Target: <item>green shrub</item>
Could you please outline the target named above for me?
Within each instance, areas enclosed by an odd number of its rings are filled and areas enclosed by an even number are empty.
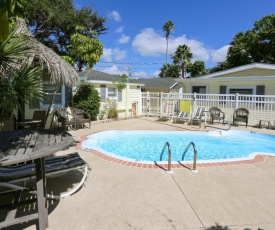
[[[84,84],[82,85],[81,85],[77,92],[73,97],[73,107],[75,107],[83,110],[91,115],[91,120],[96,120],[99,113],[100,107],[100,97],[98,91],[88,84]]]
[[[118,113],[116,109],[114,108],[110,108],[108,112],[108,118],[114,119],[118,118]]]

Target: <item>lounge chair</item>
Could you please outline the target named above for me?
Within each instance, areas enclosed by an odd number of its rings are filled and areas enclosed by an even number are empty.
[[[212,107],[209,109],[210,115],[210,123],[213,124],[214,122],[214,120],[218,120],[220,122],[222,119],[224,125],[225,114],[220,108],[216,107]]]
[[[77,152],[69,154],[62,156],[51,156],[45,158],[45,165],[46,177],[57,176],[69,171],[73,170],[82,169],[83,171],[83,177],[77,186],[72,189],[68,192],[63,194],[57,195],[47,194],[47,198],[54,199],[61,199],[70,195],[76,192],[83,184],[87,176],[88,166],[86,162],[81,158]],[[28,187],[18,185],[18,183],[27,181],[35,178],[35,163],[30,163],[32,164],[14,165],[10,166],[0,167],[0,187],[8,188],[0,192],[1,193],[5,193],[18,190],[25,190],[32,194],[36,194],[36,191],[31,191]]]
[[[185,122],[189,123],[191,118],[191,117],[190,113],[182,111],[181,110],[178,114],[174,114],[171,119],[173,123],[174,122],[177,123],[178,121]]]
[[[205,108],[201,107],[197,107],[196,111],[193,114],[191,119],[191,123],[192,125],[194,121],[198,122],[199,124],[199,126],[201,126],[201,122],[204,121],[205,121],[205,113],[204,115]]]
[[[174,100],[170,101],[172,100],[167,100],[165,103],[164,109],[163,113],[162,113],[158,116],[163,119],[163,118],[171,120],[175,112],[175,102]]]
[[[238,122],[244,122],[246,123],[246,127],[247,129],[248,121],[249,111],[247,109],[243,108],[239,108],[235,110],[233,114],[233,125],[235,125],[237,121]]]

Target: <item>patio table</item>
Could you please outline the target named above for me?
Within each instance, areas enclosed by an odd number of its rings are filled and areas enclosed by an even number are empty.
[[[38,213],[31,214],[20,218],[15,218],[17,210],[17,207],[9,211],[4,222],[0,222],[0,228],[25,222],[36,219],[38,219],[39,229],[45,229],[48,225],[48,214],[46,196],[45,162],[45,157],[55,153],[68,147],[73,143],[73,138],[68,132],[60,130],[31,129],[24,129],[22,130],[18,130],[7,132],[0,132],[0,167],[21,163],[26,164],[34,161],[36,168],[36,181],[37,201]]]

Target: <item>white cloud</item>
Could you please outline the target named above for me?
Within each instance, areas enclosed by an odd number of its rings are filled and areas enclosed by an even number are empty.
[[[121,17],[119,13],[116,11],[112,11],[109,15],[110,18],[113,19],[118,22],[119,21],[121,21]]]
[[[100,57],[103,59],[107,62],[111,62],[112,60],[112,49],[108,48],[109,49],[103,48],[103,55]]]
[[[148,28],[143,30],[142,29],[141,33],[137,34],[132,42],[132,46],[136,52],[137,51],[140,55],[145,56],[160,56],[166,53],[166,39],[159,34],[155,32],[153,28]]]
[[[122,34],[118,41],[120,44],[125,44],[129,42],[130,41],[130,37],[123,34],[123,36]]]
[[[188,39],[185,34],[181,36],[177,37],[170,36],[168,46],[168,59],[170,59],[170,55],[174,53],[179,45],[183,45],[184,44],[188,46],[193,54],[193,61],[197,60],[206,62],[210,61],[213,62],[217,62],[224,61],[227,53],[228,46],[225,46],[217,50],[210,49],[205,46],[205,44],[195,39]],[[135,37],[132,42],[132,46],[134,50],[142,56],[156,57],[161,56],[165,57],[166,53],[166,38],[161,33],[157,33],[153,28],[148,28],[143,30],[138,34]]]
[[[108,48],[104,48],[103,51],[103,55],[100,57],[106,62],[112,62],[113,60],[118,61],[123,59],[126,58],[126,52],[125,50],[115,49]]]
[[[125,27],[121,26],[115,30],[115,32],[120,33],[122,33],[124,28]]]
[[[135,72],[131,74],[131,78],[144,78],[148,77],[148,74],[145,72],[141,71],[139,72]]]
[[[124,59],[126,56],[126,51],[124,50],[117,49],[113,49],[113,52],[114,60],[116,60],[116,61]]]
[[[231,46],[227,45],[225,46],[224,46],[221,48],[217,50],[212,50],[211,55],[211,61],[214,62],[222,62],[226,60],[226,59],[228,48]]]

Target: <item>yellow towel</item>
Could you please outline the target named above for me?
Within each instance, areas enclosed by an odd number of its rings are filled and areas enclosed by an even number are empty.
[[[180,111],[182,111],[190,113],[191,109],[191,101],[189,100],[180,100]]]

